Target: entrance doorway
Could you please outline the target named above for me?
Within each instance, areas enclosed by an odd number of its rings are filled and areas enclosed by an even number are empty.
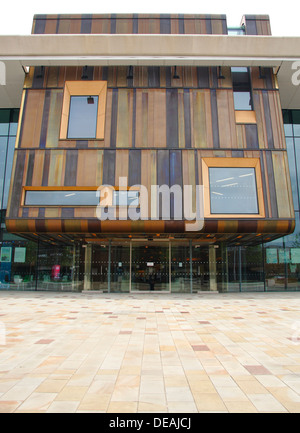
[[[142,239],[120,240],[114,239],[110,241],[104,240],[100,243],[90,243],[84,248],[85,252],[82,256],[83,263],[82,272],[84,272],[84,284],[85,290],[98,290],[118,293],[122,292],[145,293],[187,293],[217,290],[216,279],[216,250],[213,245],[197,244],[187,240],[174,241],[166,240],[154,240]]]
[[[132,242],[131,267],[131,292],[170,292],[170,261],[169,242],[155,242],[155,244],[151,242],[146,243],[138,242]]]

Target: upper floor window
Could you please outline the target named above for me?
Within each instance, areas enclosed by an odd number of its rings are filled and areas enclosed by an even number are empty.
[[[210,198],[211,214],[258,214],[258,208],[255,167],[210,167],[209,170],[210,194]]]
[[[234,104],[235,110],[249,110],[249,111],[253,110],[252,101],[251,88],[249,68],[245,67],[232,67],[231,69],[233,89],[234,100]]]
[[[71,96],[70,101],[69,121],[68,126],[68,131],[67,138],[72,139],[95,139],[96,137],[97,122],[98,100],[98,96]]]
[[[104,139],[105,111],[106,107],[107,81],[66,81],[65,84],[63,102],[60,135],[60,139]]]
[[[228,28],[228,35],[236,36],[237,35],[245,35],[245,27],[231,27],[233,28]]]

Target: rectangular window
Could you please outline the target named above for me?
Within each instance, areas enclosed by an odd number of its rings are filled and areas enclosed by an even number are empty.
[[[71,190],[65,190],[61,191],[55,190],[43,190],[39,191],[35,190],[27,190],[25,196],[25,205],[28,206],[97,206],[99,203],[99,198],[96,190],[87,190],[83,191]]]
[[[88,81],[82,80],[80,81],[65,81],[60,130],[60,134],[59,139],[64,140],[69,139],[73,140],[81,139],[104,140],[105,119],[107,86],[107,81]]]
[[[253,110],[252,103],[250,75],[249,71],[247,67],[232,67],[231,69],[233,90],[234,100],[234,104],[235,110],[242,110],[249,111]]]
[[[244,167],[240,168],[236,167],[209,167],[210,204],[211,214],[258,214],[258,206],[255,167]]]
[[[139,191],[114,191],[113,198],[113,205],[118,206],[138,206],[139,204]]]
[[[228,35],[236,36],[239,35],[243,35],[244,37],[245,33],[245,28],[243,27],[236,27],[231,28],[228,28]]]
[[[70,101],[70,109],[69,116],[68,131],[67,138],[72,139],[91,139],[96,138],[97,121],[98,103],[98,96],[71,96]]]

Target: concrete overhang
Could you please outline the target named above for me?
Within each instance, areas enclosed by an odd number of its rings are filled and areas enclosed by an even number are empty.
[[[48,66],[70,65],[77,66],[92,65],[96,66],[137,65],[141,66],[145,65],[168,66],[172,65],[203,66],[253,66],[272,67],[277,75],[283,108],[300,108],[300,86],[294,85],[292,81],[292,75],[297,71],[293,69],[294,61],[300,61],[300,37],[246,36],[206,35],[172,35],[158,34],[154,35],[134,34],[53,34],[49,35],[0,36],[0,60],[6,69],[6,86],[0,86],[0,107],[19,107],[23,84],[25,67],[41,65]]]

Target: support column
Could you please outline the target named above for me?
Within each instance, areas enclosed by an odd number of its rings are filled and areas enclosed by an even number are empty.
[[[84,274],[84,290],[91,290],[92,286],[91,278],[92,264],[92,244],[87,244],[85,250],[85,255]]]
[[[215,245],[209,245],[209,275],[210,279],[209,283],[210,291],[217,291],[217,287],[216,268],[216,250],[214,246]]]

